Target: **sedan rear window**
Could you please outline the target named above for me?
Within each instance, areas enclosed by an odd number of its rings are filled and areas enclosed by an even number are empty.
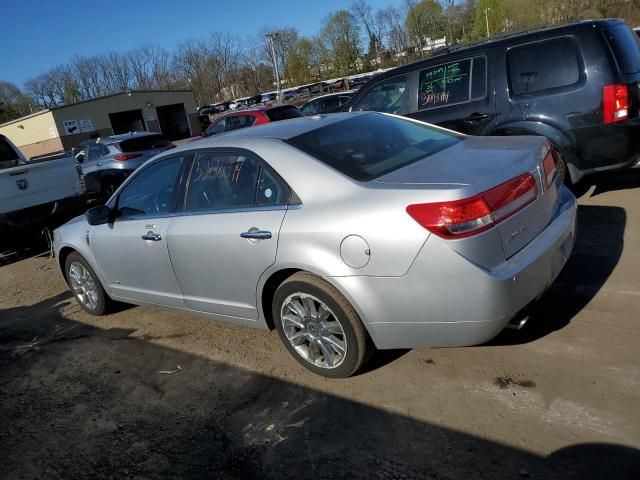
[[[289,107],[274,108],[265,112],[270,121],[274,122],[288,119],[297,118],[305,115],[296,108],[292,106],[287,106]]]
[[[455,133],[439,129],[426,124],[405,119],[376,113],[352,117],[292,138],[287,143],[312,156],[338,171],[358,181],[369,181],[401,168],[436,153],[461,141],[462,136]]]
[[[124,153],[159,149],[165,149],[173,146],[173,144],[160,136],[151,135],[153,136],[146,136],[125,140],[120,142],[119,145],[120,150]]]

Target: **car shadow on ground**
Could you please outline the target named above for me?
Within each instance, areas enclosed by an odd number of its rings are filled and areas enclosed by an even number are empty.
[[[582,197],[594,187],[589,196],[591,198],[607,192],[640,188],[640,168],[626,169],[621,171],[609,172],[603,172],[585,177],[579,184],[572,187],[572,190],[577,197]]]
[[[552,479],[640,479],[640,449],[608,444],[576,444],[542,457],[502,444],[250,371],[131,337],[130,328],[102,330],[68,319],[69,295],[65,293],[34,305],[0,310],[0,415],[3,421],[0,437],[4,460],[0,478],[129,478],[306,479],[403,478],[428,479],[523,478]]]
[[[624,234],[627,222],[627,216],[624,208],[604,206],[580,205],[578,209],[576,243],[572,254],[560,275],[540,300],[532,305],[529,320],[521,331],[505,330],[487,345],[504,345],[521,344],[534,341],[566,326],[593,298],[603,286],[620,260],[624,245]]]
[[[34,256],[50,254],[53,230],[75,217],[82,214],[91,207],[102,204],[103,200],[94,195],[90,195],[67,201],[63,211],[58,213],[40,225],[28,229],[4,232],[0,239],[0,267],[8,265]]]
[[[40,237],[38,232],[38,238],[27,238],[14,236],[8,241],[4,241],[0,243],[0,267],[12,264],[19,261],[36,256],[42,255],[46,256],[50,255],[45,236]]]

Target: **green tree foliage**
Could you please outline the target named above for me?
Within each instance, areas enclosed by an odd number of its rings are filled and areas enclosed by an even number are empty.
[[[286,66],[288,77],[293,84],[302,84],[309,83],[312,79],[312,73],[310,68],[312,61],[314,46],[310,39],[303,37],[298,40],[298,42],[289,53]]]
[[[510,29],[510,25],[507,16],[507,11],[505,7],[505,0],[479,0],[475,10],[475,16],[473,33],[476,38],[485,37],[487,34],[487,20],[490,35],[501,33]]]
[[[441,5],[434,0],[423,0],[416,3],[412,4],[408,11],[406,19],[406,27],[410,40],[418,47],[425,47],[427,38],[437,39],[445,35],[446,27],[446,20]]]
[[[30,101],[28,97],[22,93],[18,87],[12,83],[4,81],[0,81],[0,124],[1,124],[31,113]]]
[[[319,36],[321,41],[322,47],[331,63],[330,69],[337,75],[345,75],[353,72],[357,70],[357,62],[359,58],[361,41],[360,28],[354,15],[350,12],[346,10],[339,10],[328,16],[324,22]]]

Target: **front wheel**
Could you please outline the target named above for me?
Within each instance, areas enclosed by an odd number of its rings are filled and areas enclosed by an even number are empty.
[[[275,293],[272,311],[278,333],[283,343],[292,356],[307,369],[319,375],[334,378],[344,378],[352,375],[361,368],[372,349],[360,319],[351,304],[339,291],[322,279],[307,273],[296,273],[282,283]]]
[[[84,310],[93,315],[100,316],[105,314],[110,300],[93,270],[83,257],[75,252],[71,252],[66,260],[65,267],[66,279],[76,299]]]

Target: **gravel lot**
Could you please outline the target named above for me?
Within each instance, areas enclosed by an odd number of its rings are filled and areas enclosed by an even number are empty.
[[[419,478],[423,479],[494,478],[640,478],[640,205],[640,170],[601,177],[579,200],[579,236],[574,254],[558,281],[538,305],[529,324],[520,332],[505,332],[489,344],[471,348],[379,352],[369,370],[352,379],[332,381],[313,376],[289,358],[274,332],[253,331],[150,308],[128,307],[103,319],[90,317],[73,301],[52,260],[22,238],[0,247],[0,435],[0,478],[134,478],[316,478]]]

